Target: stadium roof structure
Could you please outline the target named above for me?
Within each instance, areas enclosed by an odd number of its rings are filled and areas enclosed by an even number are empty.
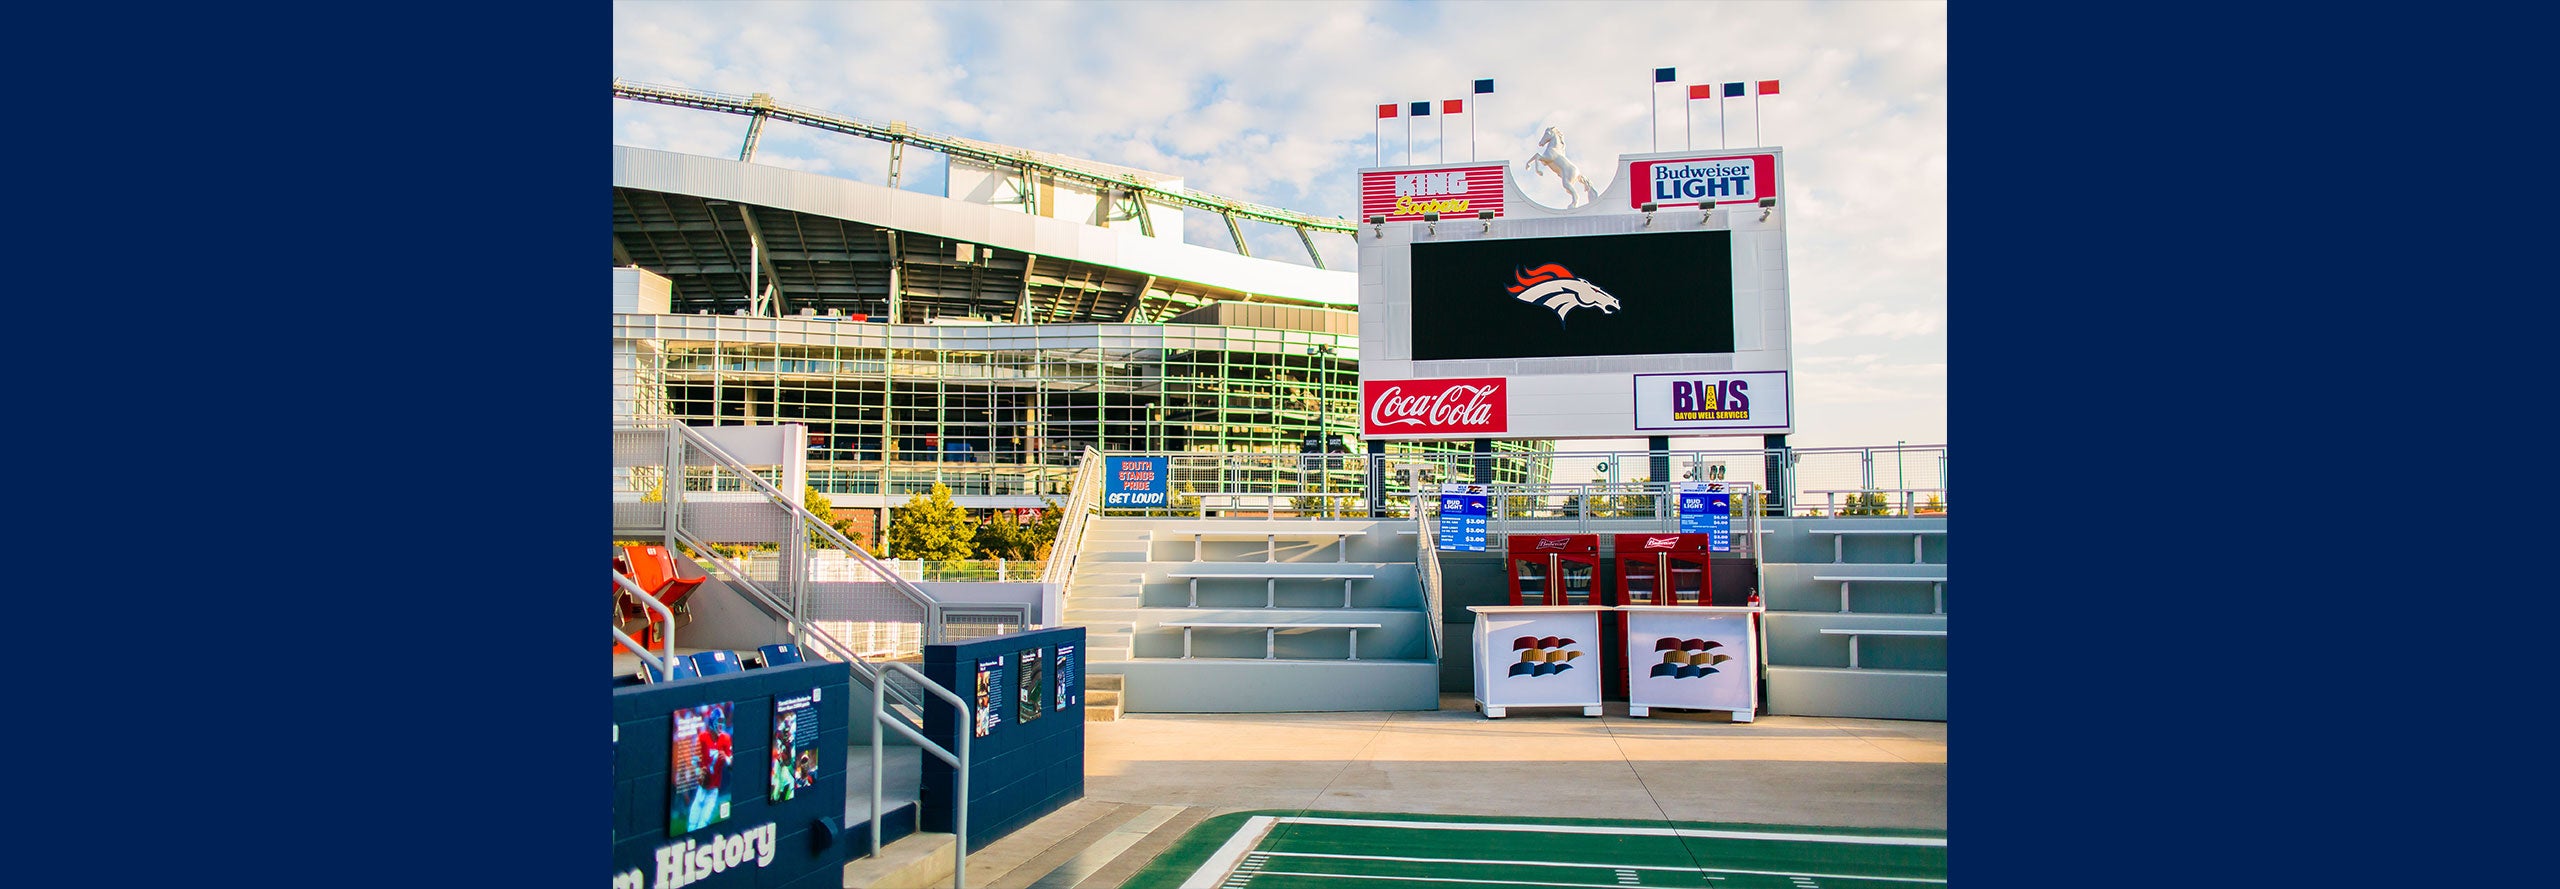
[[[613,263],[644,268],[671,280],[674,312],[768,316],[863,314],[903,323],[962,320],[1008,323],[1158,322],[1203,305],[1238,301],[1351,310],[1358,302],[1352,273],[1252,257],[1243,249],[1238,219],[1294,226],[1315,256],[1311,231],[1349,232],[1351,223],[1234,201],[1182,188],[1169,175],[793,108],[764,96],[736,97],[615,82],[615,97],[751,116],[741,160],[731,160],[617,145],[613,154]],[[1022,171],[1139,204],[1140,231],[1033,214],[1022,208],[951,198],[752,163],[754,141],[767,117],[933,150],[978,167]],[[1218,212],[1238,238],[1238,253],[1187,244],[1144,227],[1147,204]]]

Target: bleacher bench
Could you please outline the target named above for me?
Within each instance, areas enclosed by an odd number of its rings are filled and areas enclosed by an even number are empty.
[[[1291,629],[1345,629],[1349,631],[1348,660],[1357,660],[1357,632],[1362,629],[1376,629],[1384,626],[1379,623],[1330,622],[1314,623],[1237,622],[1233,621],[1178,620],[1160,622],[1159,626],[1181,628],[1183,632],[1183,659],[1192,659],[1192,633],[1195,628],[1226,629],[1263,629],[1266,634],[1266,659],[1276,659],[1276,636],[1279,631]]]
[[[1944,585],[1947,579],[1943,576],[1892,576],[1870,575],[1816,575],[1812,579],[1819,582],[1839,582],[1841,586],[1841,613],[1850,613],[1849,594],[1850,584],[1857,582],[1924,582],[1932,584],[1933,598],[1933,614],[1944,614]]]
[[[1858,639],[1862,636],[1899,636],[1944,637],[1948,634],[1946,630],[1884,629],[1855,629],[1825,628],[1818,631],[1823,635],[1843,635],[1849,637],[1849,669],[1860,669]]]
[[[1834,535],[1835,554],[1834,563],[1844,563],[1844,543],[1847,536],[1912,535],[1914,550],[1913,564],[1922,564],[1923,540],[1928,536],[1947,534],[1945,529],[1839,529],[1809,528],[1808,533]]]
[[[1374,572],[1345,570],[1323,573],[1295,573],[1277,574],[1265,571],[1221,568],[1217,569],[1199,568],[1168,572],[1168,578],[1188,580],[1190,592],[1189,607],[1199,607],[1198,598],[1199,581],[1205,579],[1266,580],[1266,607],[1276,607],[1276,585],[1278,580],[1342,580],[1344,587],[1343,608],[1352,607],[1352,585],[1355,580],[1374,578]]]

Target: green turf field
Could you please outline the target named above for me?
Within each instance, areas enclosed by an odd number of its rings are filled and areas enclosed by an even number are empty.
[[[1716,889],[1846,889],[1945,885],[1946,843],[1944,831],[1828,828],[1698,822],[1449,816],[1266,810],[1222,815],[1202,822],[1123,885],[1129,889],[1377,889],[1390,886],[1461,887],[1712,887]]]

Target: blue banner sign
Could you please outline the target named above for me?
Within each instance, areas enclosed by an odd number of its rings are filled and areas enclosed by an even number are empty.
[[[1480,484],[1444,484],[1440,497],[1440,502],[1437,549],[1444,551],[1486,552],[1487,526],[1490,499],[1485,486]]]
[[[1720,482],[1684,482],[1679,485],[1679,527],[1681,534],[1710,534],[1710,550],[1714,552],[1731,552],[1731,496]]]
[[[1105,508],[1161,508],[1169,506],[1169,460],[1165,457],[1106,457],[1106,472],[1104,502]]]

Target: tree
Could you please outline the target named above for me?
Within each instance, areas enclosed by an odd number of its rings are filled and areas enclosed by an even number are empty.
[[[1623,494],[1615,499],[1612,511],[1603,514],[1612,514],[1624,517],[1652,517],[1655,512],[1655,496],[1648,493]],[[1632,480],[1631,484],[1640,490],[1645,485],[1651,483],[1648,477],[1639,477]]]
[[[1946,513],[1945,505],[1940,495],[1932,493],[1928,496],[1918,511],[1919,514],[1942,514]]]
[[[1044,507],[1038,516],[1027,522],[1018,522],[1005,515],[991,516],[979,525],[974,541],[978,558],[1016,560],[1046,560],[1063,519],[1063,510],[1054,502],[1044,498]]]
[[[976,527],[954,501],[948,486],[936,481],[928,495],[915,495],[892,517],[886,548],[895,558],[938,561],[967,559],[975,548]]]
[[[804,486],[803,506],[821,522],[834,529],[849,541],[859,544],[866,542],[854,540],[855,533],[850,517],[840,518],[835,515],[832,509],[831,499],[811,486]],[[809,545],[814,549],[834,549],[834,543],[813,529],[809,534]]]

